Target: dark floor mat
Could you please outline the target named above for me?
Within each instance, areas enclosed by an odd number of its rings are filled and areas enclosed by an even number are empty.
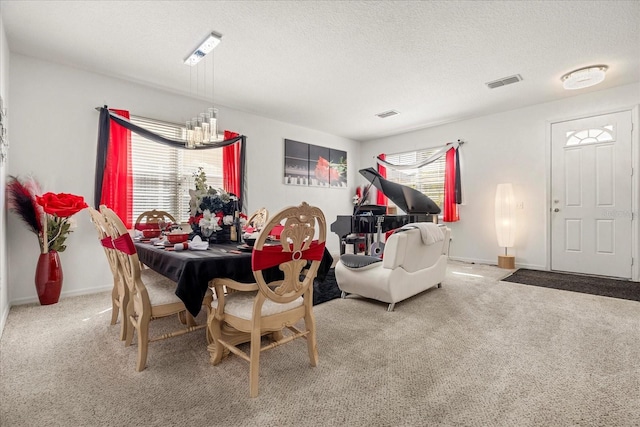
[[[501,280],[503,281],[564,290],[585,293],[629,300],[640,301],[640,282],[636,282],[593,276],[525,269],[519,269],[511,275]]]

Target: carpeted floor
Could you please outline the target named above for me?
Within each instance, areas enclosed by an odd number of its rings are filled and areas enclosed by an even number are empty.
[[[640,283],[636,282],[599,277],[546,271],[523,269],[519,269],[509,276],[501,280],[503,281],[557,289],[603,296],[636,301],[640,301]]]
[[[261,353],[259,395],[256,399],[249,398],[249,364],[232,353],[218,365],[211,366],[203,330],[150,344],[146,370],[135,372],[137,344],[126,348],[118,338],[120,324],[110,325],[110,292],[66,298],[51,307],[34,304],[11,307],[0,341],[0,426],[74,427],[149,426],[309,427],[326,426],[374,427],[407,426],[460,427],[640,426],[640,370],[638,366],[640,318],[637,304],[633,301],[502,282],[505,271],[494,266],[450,262],[442,288],[429,290],[396,305],[395,312],[386,312],[386,304],[352,295],[314,306],[318,337],[319,365],[310,368],[306,340],[297,340]],[[175,316],[152,322],[153,337],[170,331],[179,324]],[[204,321],[204,312],[196,320]]]

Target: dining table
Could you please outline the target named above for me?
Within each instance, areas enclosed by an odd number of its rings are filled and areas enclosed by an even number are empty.
[[[160,274],[176,282],[176,289],[175,293],[184,303],[186,308],[192,316],[197,316],[201,309],[203,300],[208,289],[210,280],[223,277],[246,283],[255,282],[251,266],[251,248],[246,248],[236,242],[226,243],[211,243],[206,250],[174,250],[173,246],[157,245],[147,241],[134,242],[140,262]]]
[[[224,243],[210,243],[206,250],[174,250],[174,246],[157,245],[148,241],[136,241],[134,243],[140,261],[149,268],[177,283],[175,293],[184,303],[186,308],[193,317],[197,316],[200,312],[205,295],[210,285],[210,281],[216,278],[228,278],[245,283],[254,283],[255,281],[251,266],[252,248],[245,244],[240,244],[236,242]],[[317,275],[322,280],[331,267],[333,259],[326,247]],[[276,280],[282,277],[282,273],[278,267],[274,267],[264,274],[267,281]]]

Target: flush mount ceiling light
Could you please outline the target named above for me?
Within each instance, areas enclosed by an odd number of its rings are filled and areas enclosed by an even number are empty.
[[[609,67],[605,65],[596,65],[578,69],[563,75],[561,79],[564,89],[569,90],[573,90],[580,89],[592,86],[602,82],[605,78],[605,74]]]
[[[220,43],[222,37],[223,36],[217,33],[213,32],[184,60],[184,64],[187,65],[194,66]]]

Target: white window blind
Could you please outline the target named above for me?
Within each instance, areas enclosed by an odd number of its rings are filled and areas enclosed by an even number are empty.
[[[180,222],[187,222],[189,217],[189,189],[194,189],[193,173],[202,165],[207,177],[207,184],[215,188],[222,188],[222,149],[192,150],[175,148],[146,139],[131,132],[133,187],[132,198],[133,214],[132,223],[144,211],[155,209],[163,210],[171,214]],[[131,116],[130,121],[153,132],[168,138],[180,139],[182,130],[180,125],[135,116]]]
[[[420,168],[409,170],[397,170],[387,167],[387,179],[393,182],[413,188],[424,194],[434,201],[439,207],[443,207],[444,198],[445,154],[437,160],[427,165]],[[398,165],[409,165],[418,163],[424,161],[436,152],[440,148],[433,148],[401,153],[391,154],[387,154],[385,160],[390,163]],[[390,200],[389,205],[394,205]]]

